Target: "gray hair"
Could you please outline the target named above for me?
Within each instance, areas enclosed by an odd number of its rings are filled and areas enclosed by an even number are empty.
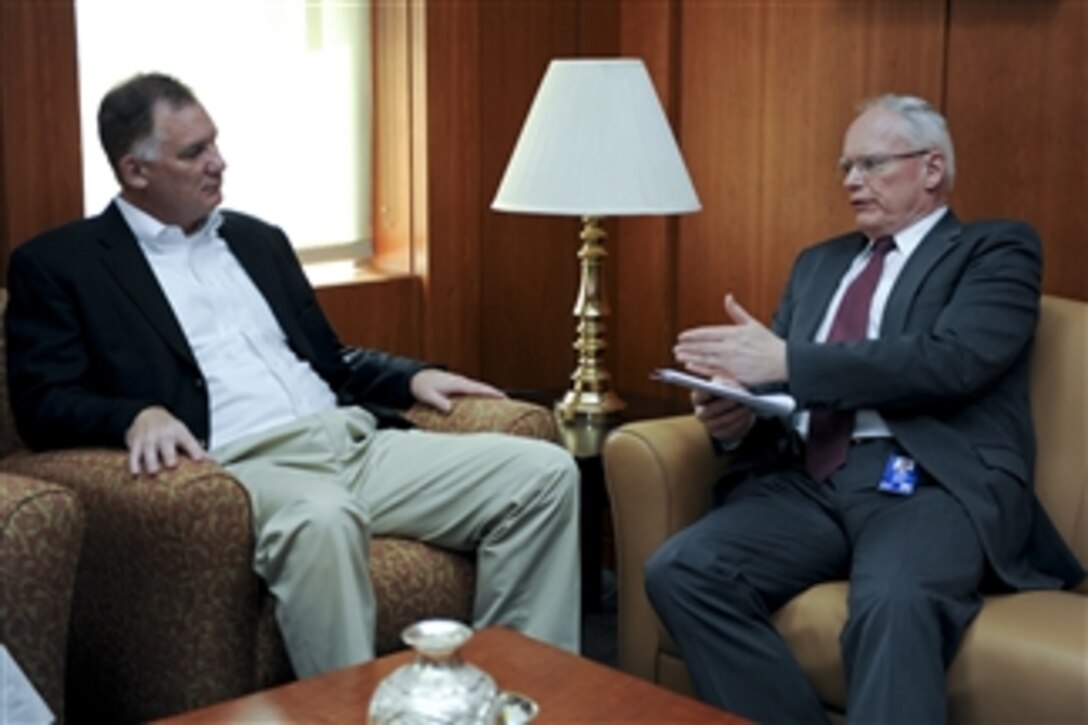
[[[914,96],[891,94],[887,94],[864,101],[858,111],[863,112],[873,108],[881,108],[894,112],[904,121],[903,130],[906,136],[920,147],[934,149],[940,152],[945,161],[945,178],[942,185],[946,194],[951,190],[955,176],[955,159],[952,141],[945,118],[925,100]]]

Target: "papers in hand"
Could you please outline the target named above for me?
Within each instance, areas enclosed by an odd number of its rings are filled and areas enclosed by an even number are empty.
[[[714,396],[725,398],[739,402],[748,406],[758,415],[765,417],[785,417],[790,415],[796,407],[794,399],[787,394],[754,394],[738,386],[717,382],[674,369],[661,368],[656,371],[650,376],[654,379],[692,389],[706,392]]]

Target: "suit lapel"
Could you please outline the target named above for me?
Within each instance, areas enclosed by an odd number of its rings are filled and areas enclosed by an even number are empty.
[[[923,282],[935,265],[952,250],[961,232],[961,224],[950,210],[938,222],[930,231],[915,250],[901,272],[891,292],[885,308],[884,318],[881,323],[881,334],[894,334],[902,331],[914,300]]]
[[[812,299],[812,304],[805,304],[793,312],[796,318],[796,326],[800,333],[800,338],[806,340],[814,339],[840,282],[852,262],[868,242],[862,234],[856,233],[842,238],[839,243],[830,243],[817,262],[813,273],[811,294],[802,295],[805,300]]]
[[[177,319],[135,237],[116,206],[111,204],[98,219],[98,243],[102,251],[100,259],[117,283],[122,292],[130,298],[138,310],[147,318],[151,325],[180,356],[195,365],[195,358],[185,338]]]

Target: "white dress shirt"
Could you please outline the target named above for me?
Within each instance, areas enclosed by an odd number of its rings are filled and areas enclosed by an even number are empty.
[[[207,384],[210,406],[210,450],[248,434],[256,433],[336,406],[336,395],[306,361],[300,359],[288,346],[286,336],[261,293],[217,231],[223,219],[217,209],[200,230],[186,236],[178,226],[166,225],[119,197],[114,200],[138,241],[181,326]]]

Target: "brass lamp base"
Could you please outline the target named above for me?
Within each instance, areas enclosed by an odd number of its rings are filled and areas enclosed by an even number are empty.
[[[561,442],[577,458],[592,457],[600,454],[605,438],[612,427],[610,416],[626,406],[616,394],[610,391],[599,393],[572,390],[554,404],[554,413]]]
[[[578,322],[576,339],[573,346],[578,354],[578,364],[571,376],[572,386],[556,404],[555,412],[563,420],[568,422],[577,418],[603,419],[624,408],[625,404],[611,388],[610,376],[603,366],[604,353],[606,348],[604,319],[610,314],[604,287],[602,266],[607,254],[603,244],[606,234],[600,224],[600,217],[583,217],[583,228],[580,235],[582,245],[578,253],[581,269],[580,287],[573,313]]]
[[[614,391],[606,390],[602,392],[594,391],[588,391],[568,390],[560,400],[555,403],[555,411],[562,419],[567,421],[580,417],[592,419],[604,419],[615,413],[624,409],[626,405]]]

